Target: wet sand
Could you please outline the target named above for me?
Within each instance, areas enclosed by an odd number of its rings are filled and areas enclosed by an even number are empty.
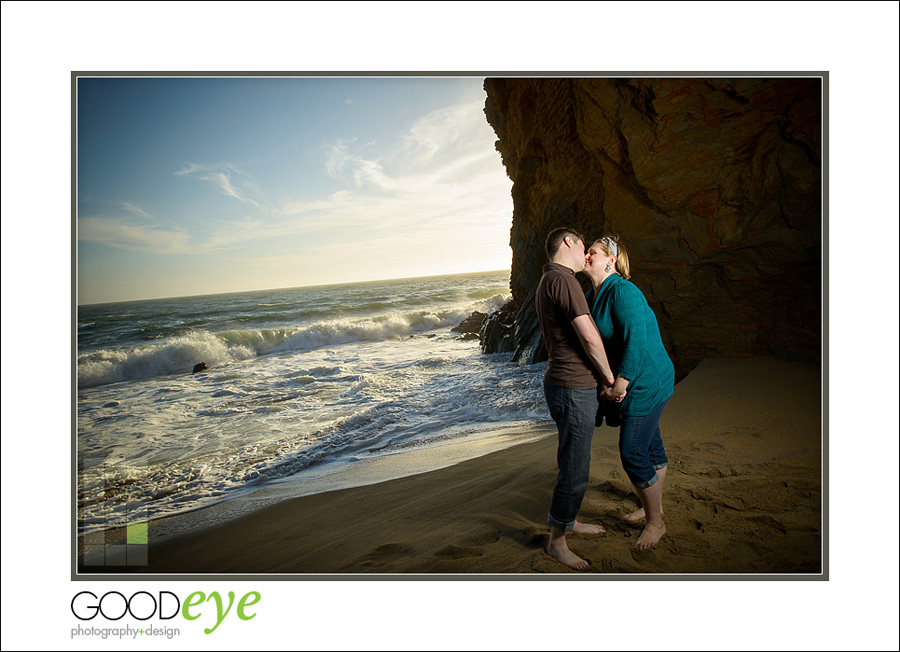
[[[544,438],[424,473],[383,482],[285,500],[222,525],[155,543],[151,524],[147,566],[120,570],[156,574],[542,574],[818,574],[823,572],[822,443],[820,368],[768,358],[706,360],[678,385],[663,414],[661,427],[670,462],[663,501],[668,532],[654,549],[638,552],[632,547],[642,527],[620,519],[638,505],[619,463],[616,445],[617,429],[601,426],[594,434],[590,484],[578,520],[602,524],[607,532],[601,536],[569,535],[570,547],[592,565],[582,573],[566,568],[543,552],[550,533],[545,520],[555,476],[555,432],[549,419]]]

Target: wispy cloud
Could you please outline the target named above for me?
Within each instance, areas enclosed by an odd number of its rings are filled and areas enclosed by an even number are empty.
[[[164,255],[175,254],[201,253],[202,247],[192,246],[189,241],[189,234],[181,230],[161,228],[151,226],[130,224],[117,218],[103,217],[87,217],[78,220],[78,237],[79,241],[100,243],[119,249]]]
[[[351,147],[356,142],[356,138],[339,139],[326,150],[326,157],[325,166],[327,174],[333,179],[350,183],[357,189],[367,185],[389,190],[393,181],[384,173],[379,159],[367,157],[364,152],[368,145],[355,147],[351,152]]]
[[[252,240],[289,235],[297,230],[284,225],[267,223],[249,216],[240,220],[216,221],[200,230],[191,231],[185,228],[174,228],[157,225],[139,224],[117,217],[93,216],[78,219],[78,240],[103,244],[114,248],[160,255],[210,255]]]
[[[400,225],[430,227],[466,223],[471,219],[506,220],[509,215],[509,182],[504,173],[497,154],[485,141],[492,142],[492,136],[481,112],[480,102],[467,102],[430,113],[419,120],[401,137],[399,146],[389,149],[377,143],[359,144],[355,138],[338,139],[326,149],[325,168],[330,178],[343,182],[347,187],[329,196],[309,201],[287,201],[272,212],[278,216],[326,220],[333,225],[372,224],[396,227]]]
[[[143,218],[147,220],[153,220],[153,216],[135,204],[128,202],[121,202],[120,207],[129,213]]]
[[[180,169],[176,170],[175,175],[180,176],[191,175],[202,181],[210,181],[219,187],[224,194],[262,209],[262,205],[248,196],[244,190],[238,188],[232,180],[233,175],[240,177],[242,185],[258,190],[248,175],[231,163],[206,164],[184,163]]]
[[[257,207],[262,208],[259,203],[251,199],[238,190],[232,183],[228,174],[221,172],[216,172],[200,178],[215,182],[225,194],[235,198],[243,202],[248,203]]]
[[[327,148],[325,166],[330,177],[348,184],[348,191],[357,194],[373,191],[393,192],[399,196],[423,193],[429,194],[440,204],[440,184],[465,183],[485,172],[502,173],[498,154],[485,146],[485,138],[491,138],[480,107],[481,102],[468,102],[432,112],[415,123],[406,134],[400,136],[401,146],[390,149],[379,148],[379,156],[371,154],[377,143],[358,144],[356,138],[338,139]],[[335,198],[343,202],[347,201],[346,194]]]
[[[423,117],[394,143],[362,142],[353,137],[337,139],[324,149],[323,172],[344,187],[327,195],[285,199],[274,205],[248,198],[248,192],[263,197],[253,186],[253,180],[232,163],[185,163],[175,174],[214,183],[224,194],[252,206],[250,214],[238,219],[179,220],[177,227],[145,223],[153,217],[134,203],[122,203],[122,207],[134,214],[128,219],[94,216],[79,220],[79,239],[135,251],[204,255],[228,249],[236,252],[264,240],[288,238],[322,232],[325,225],[333,232],[336,246],[343,248],[352,240],[369,240],[387,229],[393,238],[425,245],[428,241],[473,238],[486,229],[508,230],[510,184],[497,155],[486,141],[493,143],[490,127],[485,123],[479,106],[468,103],[439,110]],[[306,250],[303,242],[299,241],[298,252]]]
[[[482,101],[465,103],[437,110],[423,117],[417,121],[403,138],[404,146],[399,154],[418,165],[426,164],[437,158],[448,159],[476,145],[483,145],[482,135],[487,127],[482,110]]]
[[[202,164],[187,162],[181,165],[181,168],[175,171],[175,175],[188,175],[196,173],[203,173],[220,170],[225,170],[240,174],[244,174],[234,164],[228,163],[214,163]]]

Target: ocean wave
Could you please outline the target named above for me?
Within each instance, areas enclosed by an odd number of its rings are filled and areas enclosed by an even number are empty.
[[[253,356],[252,350],[242,347],[231,347],[221,338],[209,333],[203,332],[170,338],[164,344],[143,346],[129,349],[97,351],[80,355],[77,364],[79,388],[119,382],[137,380],[163,375],[190,372],[198,362],[204,362],[210,367]]]
[[[231,330],[219,333],[197,330],[166,337],[149,344],[131,348],[105,349],[81,354],[78,359],[78,387],[84,387],[146,379],[159,376],[190,373],[196,364],[204,362],[209,370],[251,358],[270,354],[298,352],[355,342],[378,341],[424,333],[457,325],[474,311],[489,312],[502,306],[507,299],[502,295],[492,295],[475,303],[442,310],[418,310],[400,314],[383,315],[364,319],[320,321],[298,328]]]
[[[449,333],[440,339],[418,338],[413,342],[374,348],[379,351],[414,349],[400,365],[378,371],[373,363],[356,375],[357,364],[323,364],[320,356],[299,368],[291,358],[260,360],[253,374],[245,374],[244,382],[222,382],[227,370],[208,383],[171,383],[150,395],[140,387],[110,387],[86,392],[96,405],[82,405],[91,414],[82,416],[90,435],[79,441],[80,459],[97,460],[79,471],[79,527],[86,533],[109,525],[108,510],[117,515],[137,504],[143,504],[150,519],[209,505],[266,482],[286,478],[323,463],[387,454],[483,430],[497,423],[524,423],[546,418],[541,386],[543,367],[520,368],[506,360],[507,356],[486,356],[451,339]],[[335,380],[328,409],[306,399],[308,383],[322,383]],[[127,420],[110,440],[110,427],[97,418],[111,408],[110,396],[121,403],[121,418]],[[157,400],[161,390],[171,393],[177,401],[168,408]]]

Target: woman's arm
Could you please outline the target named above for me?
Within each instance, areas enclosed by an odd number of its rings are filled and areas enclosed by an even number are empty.
[[[620,284],[614,291],[610,307],[610,312],[615,330],[622,334],[623,352],[617,375],[612,387],[602,393],[605,399],[619,402],[623,399],[630,380],[637,375],[643,360],[646,343],[646,328],[643,298],[635,286]]]

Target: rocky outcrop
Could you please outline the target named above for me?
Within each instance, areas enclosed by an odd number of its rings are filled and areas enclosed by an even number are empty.
[[[476,311],[466,318],[459,324],[451,328],[451,332],[462,334],[460,339],[468,340],[471,339],[478,339],[485,319],[487,314]]]
[[[486,79],[486,117],[498,136],[497,148],[513,184],[511,303],[487,319],[481,333],[485,351],[512,351],[516,360],[528,363],[546,359],[533,307],[533,294],[545,262],[544,238],[556,226],[570,226],[592,239],[608,233],[619,235],[630,253],[633,282],[643,291],[658,318],[663,339],[681,377],[705,357],[773,354],[786,359],[820,363],[821,285],[821,82],[819,78],[737,79]]]

